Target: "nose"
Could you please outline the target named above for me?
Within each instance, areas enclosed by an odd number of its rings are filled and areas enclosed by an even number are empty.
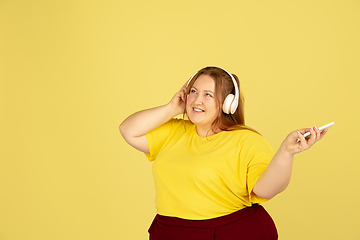
[[[203,101],[202,96],[199,94],[198,94],[195,99],[194,102],[196,105],[202,105]]]

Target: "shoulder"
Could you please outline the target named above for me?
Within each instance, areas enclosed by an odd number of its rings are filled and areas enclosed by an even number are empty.
[[[182,132],[186,130],[187,129],[189,129],[194,126],[194,124],[188,120],[186,120],[178,118],[172,118],[172,119],[168,121],[168,122],[164,124],[168,129],[169,127],[171,131],[175,131],[177,132],[181,131]]]
[[[167,124],[173,126],[190,126],[194,124],[188,120],[186,120],[178,118],[173,118],[166,123]]]

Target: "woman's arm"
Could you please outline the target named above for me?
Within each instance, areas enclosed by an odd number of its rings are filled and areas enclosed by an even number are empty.
[[[177,92],[169,103],[165,105],[137,112],[131,115],[122,122],[119,127],[120,132],[126,142],[135,148],[145,153],[149,153],[149,150],[146,137],[146,133],[150,132],[168,121],[172,118],[179,114],[183,113],[185,105],[184,101],[185,91],[185,87],[182,87],[179,92]]]
[[[259,179],[254,186],[253,191],[257,196],[268,199],[272,198],[279,193],[285,190],[288,185],[290,181],[292,171],[293,161],[294,155],[308,149],[325,135],[327,129],[321,132],[319,130],[316,126],[313,128],[307,129],[303,129],[290,133],[283,142],[271,161],[267,168]],[[306,140],[303,136],[304,132],[311,132],[310,138]],[[300,142],[296,142],[299,137]]]

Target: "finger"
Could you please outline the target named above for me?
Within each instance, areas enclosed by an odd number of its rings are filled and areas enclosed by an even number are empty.
[[[300,131],[297,131],[298,137],[300,140],[300,142],[299,143],[302,149],[306,149],[307,148],[307,144],[306,140],[302,134],[301,135]]]
[[[321,138],[321,132],[315,124],[314,128],[316,135],[316,141],[320,140]]]
[[[310,128],[305,128],[298,130],[301,134],[304,134],[310,131]]]
[[[311,127],[310,130],[310,137],[308,141],[308,144],[313,145],[317,140],[317,135],[313,127]]]
[[[182,100],[185,102],[185,99],[186,91],[184,87],[180,90],[180,95]]]
[[[181,87],[180,91],[182,91],[186,92],[186,87],[182,86],[184,87]]]
[[[320,139],[322,139],[326,133],[327,133],[329,129],[325,129],[321,132],[320,137]]]

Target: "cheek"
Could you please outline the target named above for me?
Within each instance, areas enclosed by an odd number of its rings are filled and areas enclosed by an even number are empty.
[[[214,111],[212,112],[216,112],[217,114],[218,110],[218,107],[215,100],[214,99],[210,99],[212,100],[208,102],[208,106]]]
[[[217,117],[219,117],[220,114],[222,110],[219,110],[217,106],[215,106],[215,109],[213,113],[213,117],[214,121]]]
[[[195,97],[191,96],[191,94],[187,95],[186,99],[187,97],[186,102],[186,107],[190,106],[193,101],[193,98]]]
[[[190,105],[191,105],[190,97],[188,98],[187,99],[185,107],[186,111],[189,111],[191,107]]]

